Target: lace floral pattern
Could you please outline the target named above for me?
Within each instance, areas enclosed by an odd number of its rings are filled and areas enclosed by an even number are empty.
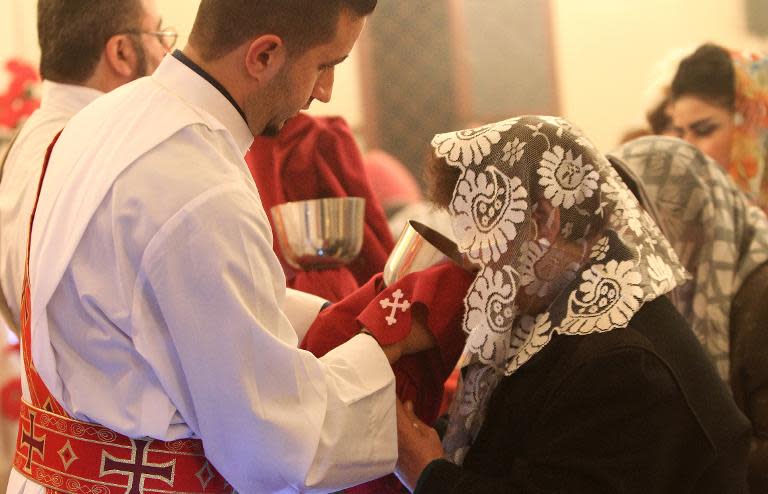
[[[605,259],[608,253],[610,247],[609,243],[609,239],[607,237],[603,237],[593,246],[590,257],[594,260],[599,262]]]
[[[511,343],[512,352],[507,361],[507,368],[518,368],[524,364],[550,341],[552,329],[552,323],[549,318],[549,313],[538,314],[536,318],[526,315],[521,316],[519,323],[519,329],[514,334]]]
[[[527,205],[526,197],[527,192],[521,185],[519,178],[507,176],[493,167],[478,173],[468,168],[458,182],[451,207],[455,220],[454,224],[461,247],[473,259],[480,259],[484,262],[498,261],[502,254],[506,252],[509,242],[517,236],[517,225],[523,222]]]
[[[465,130],[451,134],[446,134],[436,137],[433,144],[437,156],[445,159],[448,163],[459,166],[467,166],[471,164],[480,164],[483,158],[491,152],[492,145],[497,144],[501,139],[501,133],[509,129],[515,120],[511,120],[473,129]]]
[[[632,194],[620,180],[610,174],[606,181],[601,186],[602,192],[607,200],[616,205],[615,213],[611,219],[611,226],[621,233],[628,228],[636,235],[641,236],[643,232],[643,225],[640,219],[643,213]],[[612,169],[611,172],[616,173]]]
[[[607,264],[594,265],[582,272],[582,281],[577,291],[570,294],[566,318],[561,322],[561,328],[568,334],[587,334],[597,331],[605,331],[626,326],[633,315],[639,310],[644,292],[640,287],[641,275],[634,268],[634,264],[630,261],[619,262],[611,259]]]
[[[525,142],[521,142],[519,138],[515,138],[513,142],[507,142],[503,149],[504,153],[502,161],[506,163],[510,166],[512,166],[521,159],[524,153]]]
[[[467,343],[468,350],[479,358],[480,362],[496,366],[504,361],[505,355],[499,351],[500,335],[508,336],[516,315],[516,309],[514,305],[514,297],[517,291],[516,282],[517,277],[511,267],[507,266],[503,269],[497,271],[487,268],[482,270],[473,283],[466,298],[466,308],[464,320],[464,327],[469,329],[469,335]]]
[[[463,361],[466,366],[451,413],[451,421],[444,445],[450,457],[459,463],[482,422],[488,397],[503,376],[512,374],[544,348],[556,333],[582,335],[625,327],[643,304],[677,287],[687,277],[674,251],[608,162],[576,127],[559,117],[522,117],[473,129],[435,136],[432,142],[436,155],[461,172],[449,207],[459,249],[481,267],[465,299],[464,331],[468,334]]]
[[[582,203],[586,197],[591,197],[597,188],[597,181],[598,175],[590,164],[582,162],[582,155],[574,156],[571,150],[565,151],[561,146],[554,146],[551,151],[545,151],[538,172],[540,176],[539,184],[544,186],[544,196],[551,201],[553,206],[569,208]]]

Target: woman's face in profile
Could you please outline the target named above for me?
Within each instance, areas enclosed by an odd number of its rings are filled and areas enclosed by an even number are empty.
[[[735,124],[732,112],[719,105],[714,104],[695,96],[682,96],[670,104],[669,111],[672,121],[672,135],[680,138],[695,146],[716,161],[722,166],[726,166],[730,162]]]

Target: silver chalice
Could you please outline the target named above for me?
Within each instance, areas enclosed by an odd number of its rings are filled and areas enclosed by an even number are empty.
[[[387,286],[408,274],[423,270],[446,260],[450,260],[466,269],[470,268],[454,242],[435,230],[414,220],[408,221],[386,263],[383,272],[383,280]]]
[[[290,202],[274,206],[271,210],[276,236],[285,259],[292,268],[303,270],[317,270],[334,268],[350,263],[359,253],[363,243],[365,199],[360,197],[340,197]]]

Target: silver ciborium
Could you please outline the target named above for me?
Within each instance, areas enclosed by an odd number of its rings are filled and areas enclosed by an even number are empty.
[[[408,274],[426,269],[446,260],[450,260],[467,270],[467,265],[454,242],[430,227],[416,221],[408,221],[386,263],[383,272],[383,281],[388,286]]]
[[[363,242],[365,199],[360,197],[340,197],[290,202],[274,206],[271,210],[276,236],[285,259],[292,268],[306,271],[336,268],[352,261],[359,253]]]

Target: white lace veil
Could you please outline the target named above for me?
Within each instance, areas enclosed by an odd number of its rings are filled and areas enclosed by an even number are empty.
[[[432,141],[436,156],[461,172],[449,208],[459,249],[480,269],[466,297],[463,330],[468,334],[463,361],[462,379],[450,412],[450,422],[444,445],[449,459],[461,464],[484,419],[488,398],[502,377],[514,373],[548,343],[554,334],[581,335],[624,327],[643,304],[671,290],[687,277],[676,255],[652,219],[642,209],[608,162],[573,125],[561,118],[525,116],[468,130],[438,135]]]

